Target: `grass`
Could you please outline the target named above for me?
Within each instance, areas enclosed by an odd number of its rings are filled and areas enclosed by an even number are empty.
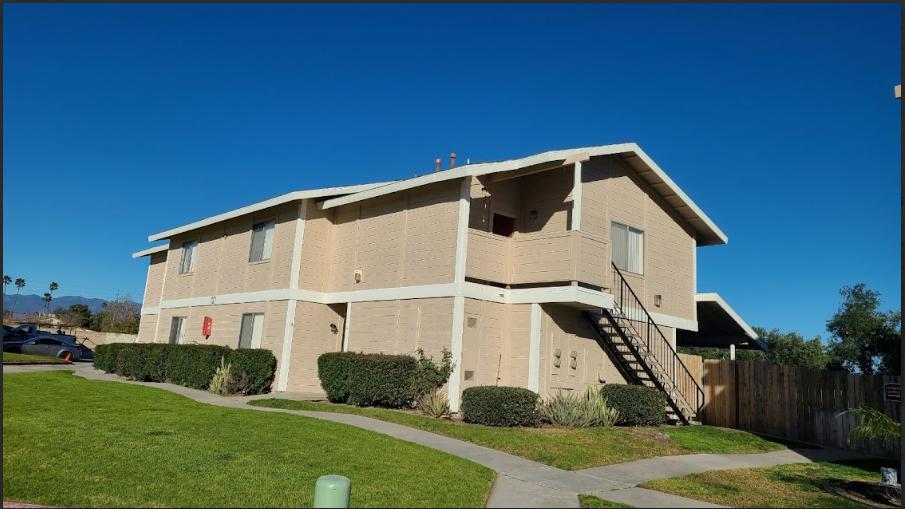
[[[467,424],[446,419],[434,419],[414,412],[377,408],[367,408],[318,402],[303,402],[280,399],[253,400],[248,404],[277,408],[357,414],[412,427],[485,446],[566,470],[576,470],[652,457],[703,452],[717,453],[722,452],[741,453],[760,452],[783,449],[785,445],[746,432],[707,426],[699,426],[644,428],[592,428],[578,429],[556,428],[504,428]],[[653,436],[657,432],[669,435],[671,440],[662,440]]]
[[[861,480],[878,481],[880,466],[895,466],[895,462],[887,462],[880,460],[824,462],[785,465],[763,468],[706,472],[682,477],[643,482],[642,487],[732,507],[861,507],[858,503],[822,491],[822,485],[827,480]]]
[[[3,364],[16,364],[39,363],[62,364],[69,364],[69,361],[53,357],[47,356],[31,355],[16,353],[4,352],[2,355]]]
[[[590,495],[579,495],[580,506],[583,508],[623,508],[634,507],[629,505],[603,499]]]
[[[79,507],[295,507],[312,505],[315,480],[323,474],[343,474],[352,480],[352,505],[367,507],[484,507],[494,473],[483,466],[434,450],[350,426],[292,415],[204,405],[164,390],[109,382],[83,380],[66,371],[3,375],[3,477],[4,499],[56,506]]]

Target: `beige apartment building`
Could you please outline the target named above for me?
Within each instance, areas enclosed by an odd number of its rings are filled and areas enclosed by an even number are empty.
[[[523,386],[542,394],[608,383],[641,383],[661,388],[668,396],[674,420],[691,421],[703,402],[699,387],[675,352],[676,344],[760,346],[755,333],[717,294],[697,294],[696,249],[726,243],[728,238],[638,145],[631,143],[546,152],[519,159],[455,167],[402,181],[293,192],[149,236],[149,241],[168,241],[132,255],[150,258],[138,341],[209,344],[271,349],[278,361],[275,391],[322,393],[317,373],[317,356],[334,351],[413,353],[419,348],[438,359],[443,348],[451,351],[456,368],[448,385],[451,408],[457,412],[462,389],[479,385]]]

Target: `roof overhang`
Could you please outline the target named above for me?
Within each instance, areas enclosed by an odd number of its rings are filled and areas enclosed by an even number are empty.
[[[677,345],[682,346],[726,347],[733,345],[741,348],[766,350],[766,345],[752,328],[716,293],[702,293],[695,296],[697,314],[698,332],[677,329]]]
[[[176,235],[265,209],[298,200],[327,197],[361,192],[379,186],[385,186],[386,182],[297,191],[288,193],[243,207],[235,209],[191,223],[180,226],[148,236],[148,240],[151,242],[172,237]]]
[[[132,256],[133,259],[151,255],[157,253],[162,252],[168,250],[169,246],[169,242],[133,253]]]
[[[550,151],[518,159],[497,162],[472,164],[408,179],[377,186],[345,196],[328,199],[318,205],[324,210],[425,185],[472,176],[478,176],[533,167],[541,169],[551,169],[568,165],[597,156],[612,155],[622,155],[637,173],[642,178],[656,190],[678,214],[686,220],[696,232],[697,246],[724,244],[729,240],[722,231],[635,142],[591,147]]]

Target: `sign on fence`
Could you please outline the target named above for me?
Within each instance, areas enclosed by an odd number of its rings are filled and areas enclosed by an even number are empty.
[[[888,383],[884,385],[884,400],[889,401],[901,402],[901,384],[897,383]]]

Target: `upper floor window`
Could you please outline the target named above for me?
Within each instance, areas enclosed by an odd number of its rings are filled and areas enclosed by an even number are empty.
[[[179,273],[182,274],[194,272],[197,246],[198,242],[194,240],[190,241],[187,241],[182,244],[182,256]]]
[[[611,227],[612,259],[617,268],[622,271],[626,271],[638,274],[643,274],[644,247],[644,231],[619,223],[612,222]]]
[[[263,313],[248,313],[242,315],[238,348],[259,348],[261,344],[263,329]]]
[[[251,262],[255,262],[267,260],[271,259],[275,224],[274,220],[253,225],[252,230],[252,236],[249,260]]]

